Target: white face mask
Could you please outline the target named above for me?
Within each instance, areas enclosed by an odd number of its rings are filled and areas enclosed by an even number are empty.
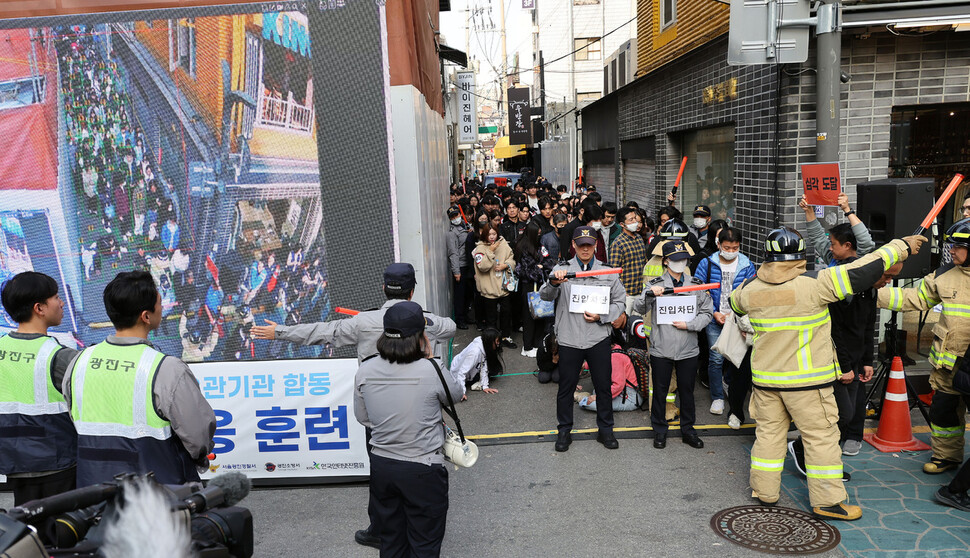
[[[625,226],[628,231],[633,232],[637,232],[639,229],[639,223],[626,223]]]
[[[695,217],[693,220],[693,224],[695,228],[701,229],[705,227],[707,224],[707,219],[699,217]]]
[[[602,222],[600,221],[594,221],[590,223],[590,225],[593,229],[598,231],[601,230],[602,226]]]
[[[452,218],[451,222],[453,225],[457,225],[461,224],[462,220],[460,217],[457,217],[453,219]]]
[[[687,266],[687,260],[680,260],[678,261],[670,261],[668,264],[668,269],[675,273],[682,273],[686,270]]]
[[[731,261],[735,260],[738,256],[740,252],[727,252],[721,251],[720,253],[720,257],[724,259],[724,260]]]

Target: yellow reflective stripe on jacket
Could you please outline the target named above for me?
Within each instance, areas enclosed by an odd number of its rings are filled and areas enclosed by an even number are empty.
[[[666,402],[669,403],[675,403],[676,399],[676,394],[674,393],[668,393],[666,396]]]
[[[794,330],[798,331],[809,330],[824,323],[830,319],[830,315],[827,306],[823,311],[811,316],[801,317],[769,318],[761,319],[750,318],[751,323],[756,332],[778,331],[785,330]]]
[[[836,368],[834,362],[826,366],[794,372],[784,372],[756,370],[752,369],[752,380],[765,385],[781,386],[800,384],[804,384],[809,385],[817,383],[826,383],[836,380]]]
[[[809,370],[812,368],[811,347],[812,333],[810,329],[801,330],[799,337],[800,337],[799,349],[797,354],[800,370]]]
[[[934,424],[931,421],[930,425],[932,433],[932,436],[948,438],[957,437],[963,437],[965,428],[962,426],[946,427]]]
[[[925,280],[921,280],[918,290],[918,296],[922,299],[927,303],[929,307],[933,307],[941,301],[933,298],[930,294],[926,286]]]
[[[736,304],[734,296],[729,296],[729,304],[733,312],[737,315],[742,316],[746,315],[746,312],[741,311]]]
[[[903,307],[904,292],[903,288],[895,287],[887,287],[889,295],[889,300],[886,308],[893,311],[902,311]]]
[[[843,470],[842,465],[815,466],[806,464],[806,472],[808,478],[834,478],[841,479],[843,476]]]
[[[658,277],[664,274],[664,269],[662,265],[648,265],[650,264],[644,266],[643,275],[646,277]]]
[[[970,318],[970,305],[949,303],[944,302],[942,313],[945,315],[960,317]]]
[[[955,366],[957,358],[958,358],[956,354],[950,353],[943,350],[937,350],[935,346],[930,347],[929,362],[938,368],[952,368]]]
[[[847,269],[845,266],[837,266],[829,268],[836,294],[840,299],[844,299],[849,295],[853,294],[852,288]]]
[[[900,254],[898,254],[888,246],[884,246],[879,249],[875,251],[884,261],[884,269],[887,269],[892,266],[899,262],[900,258]]]
[[[784,464],[784,458],[780,459],[770,459],[758,458],[752,455],[751,460],[751,469],[772,472],[778,471],[779,472],[783,470]]]

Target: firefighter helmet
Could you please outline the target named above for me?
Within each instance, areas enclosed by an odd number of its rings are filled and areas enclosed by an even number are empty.
[[[802,260],[806,259],[806,245],[802,236],[794,229],[783,226],[769,232],[765,242],[765,262],[776,262],[783,261]]]

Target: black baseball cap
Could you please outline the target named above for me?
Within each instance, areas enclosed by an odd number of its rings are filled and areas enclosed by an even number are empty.
[[[385,270],[384,275],[384,285],[386,290],[396,293],[401,294],[409,292],[414,288],[416,284],[414,267],[411,264],[402,262],[390,264]]]
[[[684,243],[680,241],[667,241],[663,246],[662,256],[673,261],[685,260],[690,258],[690,255]]]
[[[572,239],[577,245],[592,245],[597,243],[596,235],[596,230],[589,226],[580,226],[575,229]]]
[[[433,325],[432,321],[426,317],[420,305],[411,301],[404,301],[393,305],[387,309],[383,317],[384,335],[391,338],[400,338],[413,336],[424,331],[425,327]]]
[[[698,217],[698,215],[706,217],[710,217],[712,214],[711,210],[708,206],[704,205],[698,205],[694,208],[693,215]]]

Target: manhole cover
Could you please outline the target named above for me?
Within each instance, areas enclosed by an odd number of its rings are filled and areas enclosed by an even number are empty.
[[[714,531],[722,537],[738,545],[763,552],[775,554],[809,554],[825,552],[834,548],[840,543],[840,534],[838,530],[824,522],[802,511],[778,507],[750,506],[740,506],[720,511],[712,517],[710,524]]]

